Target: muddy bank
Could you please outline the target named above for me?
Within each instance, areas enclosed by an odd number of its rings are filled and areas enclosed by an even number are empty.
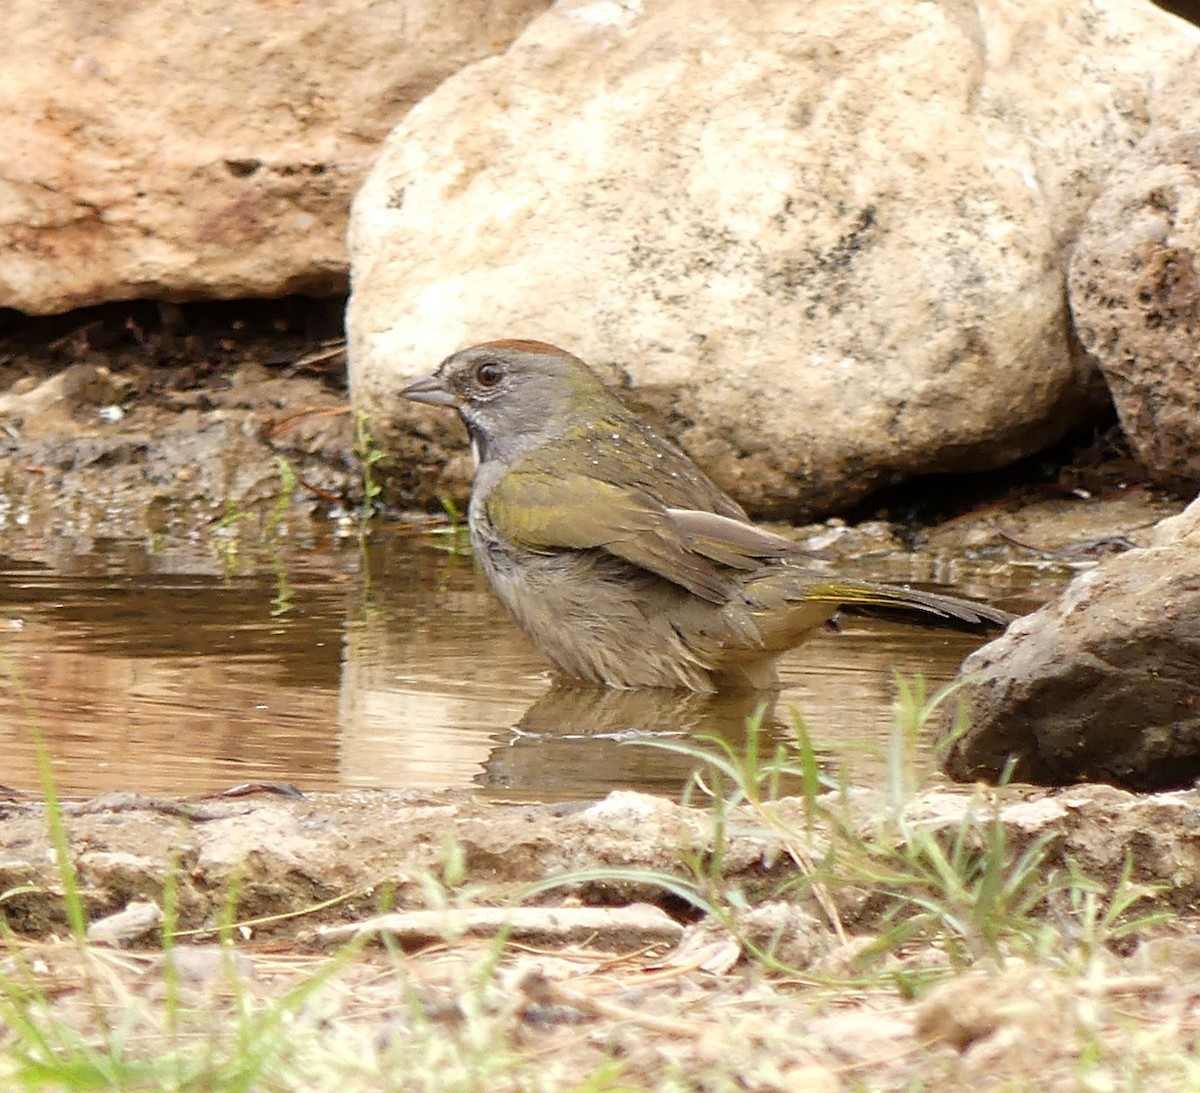
[[[174,874],[182,929],[203,930],[227,913],[233,885],[239,920],[294,914],[255,931],[287,936],[318,923],[357,921],[391,898],[399,908],[422,904],[422,874],[440,874],[451,851],[462,869],[456,884],[487,891],[487,902],[519,900],[528,885],[579,871],[639,869],[688,879],[685,855],[707,857],[720,850],[722,883],[739,889],[751,904],[793,885],[804,870],[794,854],[796,833],[806,828],[804,801],[786,798],[772,806],[770,823],[754,808],[735,810],[719,848],[711,814],[648,795],[620,791],[592,805],[552,806],[490,804],[465,793],[360,792],[289,798],[274,795],[180,800],[117,794],[64,804],[66,823],[89,920],[114,913],[136,898],[161,902],[167,874]],[[1016,854],[1046,831],[1054,833],[1045,872],[1075,867],[1107,887],[1117,883],[1128,858],[1138,883],[1167,885],[1157,899],[1180,913],[1200,901],[1200,853],[1193,835],[1200,797],[1193,791],[1145,797],[1094,785],[1053,792],[1012,790],[1002,795],[999,815]],[[13,929],[37,936],[64,926],[61,891],[41,802],[15,794],[0,804],[0,891],[12,890],[4,909]],[[548,897],[603,906],[651,901],[686,922],[702,912],[659,884],[614,878],[570,884]],[[914,799],[906,811],[912,821],[952,831],[973,811],[983,814],[991,807],[970,791],[929,791]],[[842,926],[851,932],[876,930],[887,903],[866,889],[831,892]],[[887,807],[881,795],[856,791],[848,814],[867,836]],[[818,916],[829,914],[811,895],[799,903]],[[811,843],[819,857],[823,838],[818,830]]]
[[[887,803],[871,794],[735,808],[717,825],[712,812],[629,792],[578,808],[486,804],[464,794],[367,793],[165,801],[119,794],[63,807],[88,922],[116,913],[147,924],[124,935],[106,920],[109,944],[75,945],[44,936],[64,933],[63,898],[40,802],[9,796],[0,808],[0,887],[11,934],[0,973],[43,1006],[43,1016],[104,1045],[104,1011],[129,1012],[147,1052],[195,1041],[217,1061],[231,1049],[204,1031],[279,1012],[261,1027],[290,1030],[279,1048],[309,1075],[329,1058],[354,1059],[341,1088],[460,1088],[447,1073],[487,1074],[488,1089],[574,1088],[602,1071],[622,1089],[805,1090],[940,1088],[1078,1089],[1080,1073],[1141,1078],[1144,1088],[1182,1088],[1195,992],[1195,906],[1200,887],[1195,791],[1142,797],[1103,787],[1079,787],[1061,792],[923,793],[887,821]],[[911,870],[923,832],[932,835],[952,863],[941,890]],[[182,936],[163,953],[154,912],[171,877]],[[830,862],[876,843],[875,882]],[[222,922],[237,944],[212,945]],[[383,934],[393,939],[388,952],[368,943]],[[825,822],[840,812],[846,825],[836,832]],[[340,948],[357,935],[366,949]]]
[[[292,298],[216,305],[117,304],[40,320],[6,313],[0,331],[0,499],[0,534],[125,538],[190,535],[208,528],[229,512],[267,512],[287,493],[286,518],[324,520],[351,510],[362,500],[361,468],[354,454],[355,428],[346,395],[340,320],[343,302]],[[292,489],[279,462],[283,459],[299,481]]]

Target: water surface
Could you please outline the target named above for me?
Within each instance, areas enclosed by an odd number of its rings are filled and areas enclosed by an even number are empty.
[[[22,790],[38,787],[32,725],[41,725],[63,791],[91,794],[113,790],[177,794],[212,792],[246,781],[286,781],[301,789],[477,787],[499,796],[543,800],[600,795],[617,786],[677,793],[693,764],[686,757],[630,743],[647,738],[686,740],[708,733],[739,743],[756,700],[555,687],[545,663],[503,612],[453,538],[381,530],[364,553],[351,538],[219,553],[208,541],[167,546],[94,542],[79,550],[32,548],[17,558],[0,558],[0,648],[8,668],[0,677],[0,783]],[[819,632],[783,662],[784,690],[765,718],[770,740],[791,735],[793,711],[801,711],[829,770],[867,781],[880,778],[895,691],[892,671],[937,683],[952,678],[963,656],[985,639],[969,633],[854,619],[839,632]],[[1021,574],[986,579],[969,565],[898,555],[856,565],[853,575],[887,580],[952,581],[964,594],[1003,602],[1030,589]]]

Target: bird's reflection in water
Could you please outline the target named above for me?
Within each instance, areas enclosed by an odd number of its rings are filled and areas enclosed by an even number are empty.
[[[775,718],[776,694],[772,692],[738,692],[716,695],[658,689],[624,691],[599,687],[556,684],[531,706],[512,730],[494,735],[497,744],[474,781],[493,792],[561,798],[588,796],[632,785],[677,790],[702,763],[692,751],[714,751],[722,740],[738,752],[745,748],[749,719],[756,718],[761,726],[760,747],[767,756],[793,736],[790,725]],[[652,746],[655,741],[674,740],[689,747],[688,753]]]

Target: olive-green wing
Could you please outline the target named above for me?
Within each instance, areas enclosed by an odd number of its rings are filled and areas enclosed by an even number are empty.
[[[543,551],[600,549],[666,578],[711,603],[725,603],[733,596],[738,576],[751,577],[743,589],[764,608],[782,607],[789,602],[820,602],[851,610],[910,611],[953,619],[970,624],[1006,625],[1014,617],[1000,609],[922,590],[839,578],[821,570],[789,566],[762,568],[771,559],[799,560],[805,552],[794,542],[750,523],[709,512],[666,507],[640,489],[623,488],[589,476],[564,473],[509,472],[496,486],[485,501],[490,522],[505,538],[529,550]]]
[[[620,487],[589,476],[565,473],[530,473],[513,471],[503,477],[486,498],[487,517],[499,533],[518,546],[537,551],[601,549],[674,582],[712,603],[725,603],[735,591],[723,569],[725,559],[720,549],[696,549],[694,534],[665,507],[643,491]]]

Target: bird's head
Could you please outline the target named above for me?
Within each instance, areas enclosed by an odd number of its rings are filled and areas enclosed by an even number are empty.
[[[595,373],[581,359],[548,343],[525,340],[503,340],[484,343],[460,351],[446,358],[435,372],[408,385],[400,394],[418,403],[455,408],[468,428],[479,462],[494,458],[510,459],[540,444],[567,435],[570,429],[625,412],[623,407]]]

